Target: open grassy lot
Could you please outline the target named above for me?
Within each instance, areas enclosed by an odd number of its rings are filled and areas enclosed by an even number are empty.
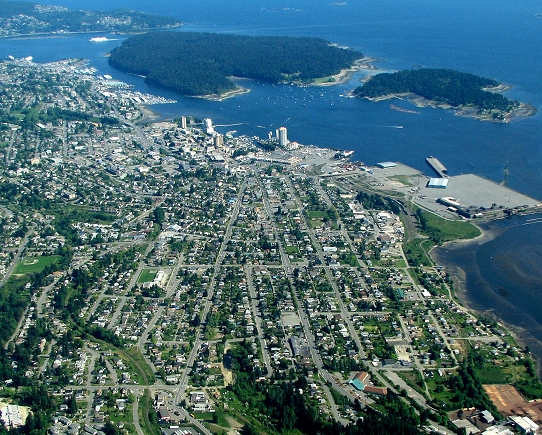
[[[418,216],[420,223],[422,233],[428,235],[432,240],[438,244],[460,239],[472,239],[482,234],[479,228],[469,222],[458,220],[448,220],[429,212],[421,210],[414,205],[413,209]]]
[[[46,267],[59,261],[62,257],[54,255],[52,256],[30,257],[24,257],[21,261],[16,267],[14,273],[18,275],[24,275],[24,274],[40,272],[46,268]]]
[[[404,244],[403,249],[411,265],[418,264],[427,266],[431,266],[433,264],[430,258],[427,253],[431,249],[434,244],[433,240],[427,239],[418,238]]]
[[[306,211],[308,219],[320,219],[324,218],[328,216],[328,213],[325,211]]]
[[[142,271],[138,280],[138,283],[143,283],[152,282],[154,279],[158,271],[154,271],[146,269]]]
[[[287,254],[295,254],[299,253],[299,249],[295,246],[286,246],[285,249]]]
[[[460,239],[471,239],[481,235],[481,230],[469,222],[459,221],[452,221],[446,220],[434,214],[423,212],[424,215],[427,220],[427,223],[429,227],[438,229],[439,233],[443,241],[450,241]]]

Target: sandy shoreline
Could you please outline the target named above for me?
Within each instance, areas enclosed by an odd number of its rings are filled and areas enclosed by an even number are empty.
[[[228,98],[230,98],[250,92],[250,89],[246,88],[239,87],[234,90],[226,92],[227,93],[217,94],[211,94],[200,96],[192,96],[195,98],[200,98],[213,101],[222,101]]]
[[[338,74],[328,77],[334,80],[332,81],[319,83],[315,82],[308,84],[310,86],[333,86],[348,83],[352,78],[354,74],[362,70],[374,70],[378,69],[372,64],[379,59],[374,58],[365,57],[355,61],[352,67],[343,69]],[[211,94],[200,96],[193,96],[196,98],[200,98],[215,101],[222,101],[225,99],[230,98],[250,92],[250,89],[239,87],[237,89],[221,94]],[[253,80],[240,77],[229,77],[230,79],[239,80]],[[304,83],[293,82],[294,85],[303,85],[308,86]]]
[[[362,70],[376,70],[377,68],[372,64],[379,59],[367,57],[365,57],[355,61],[352,67],[341,70],[338,74],[331,76],[334,80],[329,82],[315,83],[311,83],[311,86],[331,86],[348,83],[350,81],[354,74]]]
[[[136,122],[145,123],[151,123],[162,117],[162,114],[156,111],[152,110],[149,106],[143,105],[139,105],[138,107],[139,109],[142,113],[142,118],[141,118]]]

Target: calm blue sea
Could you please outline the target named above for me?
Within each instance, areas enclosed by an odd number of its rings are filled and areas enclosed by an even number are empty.
[[[364,73],[357,74],[349,84],[326,88],[300,88],[288,86],[271,86],[249,81],[239,83],[251,89],[250,93],[220,102],[183,97],[147,87],[140,78],[129,76],[110,69],[103,54],[120,44],[123,38],[100,44],[88,42],[88,34],[65,37],[0,41],[0,56],[33,56],[38,63],[70,57],[85,57],[101,72],[133,84],[140,90],[178,99],[177,104],[152,106],[166,117],[189,115],[210,117],[226,131],[234,129],[240,133],[264,136],[279,126],[287,126],[290,139],[306,144],[355,150],[354,159],[371,164],[381,161],[399,161],[426,171],[425,156],[436,155],[447,167],[450,174],[474,173],[496,181],[502,181],[505,167],[509,169],[508,186],[542,200],[542,115],[515,120],[507,125],[484,122],[454,116],[451,112],[438,109],[416,109],[420,114],[403,113],[390,109],[390,102],[375,103],[340,96],[358,85]],[[514,86],[506,95],[542,108],[542,19],[536,16],[542,9],[540,0],[448,0],[444,2],[432,0],[348,0],[344,1],[322,0],[139,0],[49,0],[46,2],[81,9],[131,8],[147,12],[175,16],[187,24],[178,31],[230,32],[251,35],[292,35],[315,36],[356,49],[379,60],[374,64],[381,70],[390,71],[420,66],[451,68],[492,78]],[[471,248],[471,260],[478,270],[489,270],[496,265],[487,251],[501,250],[500,260],[517,266],[519,257],[533,253],[529,244],[513,245],[514,239],[542,243],[542,232],[533,231],[533,224],[514,227],[515,238],[498,237],[499,242],[482,246],[486,252],[477,256],[478,248]],[[519,296],[507,300],[523,313],[529,306],[537,308],[529,314],[537,326],[535,337],[542,341],[542,282],[542,257],[534,256],[528,273],[538,278],[533,291],[524,292],[527,274],[512,274],[514,268],[502,269],[515,284],[507,282],[506,287]],[[495,275],[467,280],[468,295],[481,311],[497,306],[501,297]],[[397,106],[414,109],[407,101],[392,101]],[[514,324],[520,316],[506,320]],[[439,258],[446,261],[446,251]]]

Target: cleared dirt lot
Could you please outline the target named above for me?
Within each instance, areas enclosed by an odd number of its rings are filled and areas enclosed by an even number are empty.
[[[484,385],[484,389],[499,411],[505,416],[511,416],[516,415],[528,417],[538,424],[542,424],[542,399],[527,402],[518,392],[514,386],[497,384],[498,385]]]

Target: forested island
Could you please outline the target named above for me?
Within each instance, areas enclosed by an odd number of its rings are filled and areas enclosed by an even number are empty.
[[[337,74],[343,69],[351,67],[356,60],[363,57],[362,53],[350,49],[340,48],[322,39],[309,37],[255,36],[245,36],[228,34],[164,32],[155,32],[134,36],[112,51],[109,60],[110,65],[122,71],[145,76],[148,84],[163,87],[190,96],[200,96],[214,94],[221,94],[235,90],[236,86],[230,78],[232,76],[253,79],[269,83],[291,82],[308,83],[318,78],[323,78]]]
[[[505,89],[495,80],[448,69],[429,69],[424,68],[413,70],[406,70],[393,73],[384,73],[376,75],[367,82],[353,91],[353,95],[375,100],[400,94],[414,94],[427,100],[437,105],[447,105],[457,108],[463,108],[473,115],[489,117],[496,120],[504,120],[506,115],[519,108],[521,104],[517,101],[511,100],[498,93],[491,91]],[[475,113],[470,112],[475,108]]]
[[[47,5],[24,1],[12,1],[0,0],[0,36],[11,36],[84,32],[118,32],[127,33],[158,29],[170,28],[179,26],[183,23],[173,18],[147,14],[126,9],[121,9],[110,11],[98,11],[72,10],[63,6]]]

